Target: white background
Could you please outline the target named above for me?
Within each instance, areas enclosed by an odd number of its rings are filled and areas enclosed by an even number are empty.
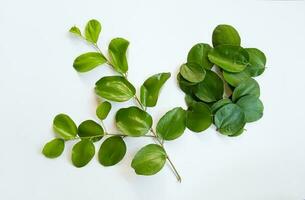
[[[78,200],[104,199],[157,200],[169,199],[248,200],[300,200],[305,198],[305,111],[304,106],[305,74],[305,1],[263,1],[247,2],[243,1],[209,2],[191,0],[179,1],[154,0],[149,2],[141,0],[107,1],[100,0],[72,1],[54,0],[50,1],[34,0],[0,0],[0,125],[0,200],[30,199],[35,200],[73,199]],[[179,105],[185,108],[184,95],[177,86],[175,78],[179,65],[185,61],[188,50],[196,43],[201,42],[211,43],[211,35],[215,26],[221,23],[231,24],[237,28],[242,38],[242,45],[246,47],[256,47],[264,51],[268,59],[266,72],[257,79],[261,86],[261,98],[265,106],[265,115],[260,121],[247,125],[247,130],[241,137],[229,138],[218,134],[213,126],[203,133],[197,134],[186,131],[182,137],[165,145],[183,179],[181,185],[177,182],[168,166],[155,176],[147,177],[135,175],[130,165],[132,157],[141,146],[153,142],[149,139],[127,138],[128,152],[124,160],[115,167],[106,168],[100,165],[95,157],[86,167],[79,169],[71,166],[70,155],[73,142],[67,144],[65,151],[60,158],[53,160],[45,158],[40,152],[44,143],[51,139],[54,135],[51,129],[52,119],[57,113],[66,112],[78,123],[86,119],[96,119],[95,114],[96,100],[93,90],[94,84],[101,76],[112,74],[108,67],[104,66],[82,75],[78,74],[71,66],[75,57],[84,52],[93,50],[87,44],[68,34],[68,30],[73,24],[83,28],[87,20],[95,18],[101,21],[103,28],[99,43],[104,51],[112,38],[120,36],[128,39],[131,44],[129,48],[129,78],[138,89],[149,75],[167,71],[172,72],[172,77],[163,89],[157,107],[149,110],[156,122],[167,110]],[[113,116],[105,122],[109,130],[114,130]],[[120,104],[113,103],[112,116],[118,108],[135,102]],[[95,147],[99,148],[100,142]]]

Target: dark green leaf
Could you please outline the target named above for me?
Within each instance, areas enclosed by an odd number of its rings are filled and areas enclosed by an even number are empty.
[[[252,122],[256,121],[262,117],[264,108],[263,103],[259,100],[257,96],[253,95],[248,95],[244,96],[239,99],[236,104],[241,107],[245,114],[245,118],[246,122]]]
[[[69,32],[74,34],[78,36],[82,36],[81,33],[80,29],[78,27],[74,26],[70,28]]]
[[[128,41],[122,38],[116,38],[112,40],[109,45],[108,50],[111,61],[111,63],[114,69],[118,72],[124,74],[128,71],[128,64],[126,54],[129,43]]]
[[[102,143],[102,144],[99,150],[98,155],[99,162],[104,166],[112,166],[116,164],[122,160],[125,155],[126,151],[126,145],[123,139],[119,136],[113,136],[108,138]]]
[[[248,52],[249,56],[249,64],[247,68],[247,70],[252,77],[258,76],[262,74],[264,72],[266,63],[266,58],[263,52],[258,49],[254,48],[246,48],[245,50]]]
[[[180,73],[184,79],[188,81],[193,83],[197,83],[203,81],[206,73],[204,69],[205,68],[203,68],[197,64],[191,63],[185,63],[187,64],[183,64],[180,68]]]
[[[208,58],[208,53],[212,47],[208,44],[201,43],[194,45],[189,52],[187,58],[187,62],[189,63],[193,63],[197,64],[202,67],[207,69],[211,69],[213,65],[214,64],[210,62]]]
[[[229,45],[240,46],[241,42],[240,36],[235,28],[229,25],[221,24],[222,25],[218,25],[214,30],[212,36],[212,42],[214,47],[221,45]]]
[[[91,20],[87,23],[87,24],[85,28],[85,37],[87,41],[88,39],[88,41],[93,43],[96,44],[98,40],[100,32],[101,32],[101,25],[97,20],[93,19]]]
[[[189,95],[185,95],[185,101],[188,107],[190,107],[194,104],[198,102],[196,98],[195,100],[195,97]]]
[[[104,134],[104,130],[103,129],[99,124],[92,120],[86,120],[79,125],[78,129],[78,133],[79,137],[84,138],[86,138],[92,140],[94,142],[98,141],[102,138]],[[93,137],[94,138],[89,138],[89,137]]]
[[[108,101],[103,101],[105,102],[100,103],[96,110],[96,114],[99,119],[102,120],[106,119],[110,111],[112,106],[111,105]]]
[[[212,114],[210,108],[205,104],[201,102],[197,102],[199,103],[193,103],[191,107],[187,110],[186,121],[186,127],[191,130],[195,132],[200,132],[205,130],[210,127],[210,126],[212,123]]]
[[[52,140],[45,144],[44,148],[43,148],[42,152],[46,157],[50,158],[54,158],[59,157],[62,153],[64,149],[65,145],[65,143],[63,139],[59,138],[56,138]]]
[[[253,95],[257,97],[261,96],[260,95],[260,88],[258,84],[254,79],[250,78],[246,80],[241,82],[238,86],[234,89],[232,97],[233,102],[235,102],[240,98],[243,96],[248,95]]]
[[[229,135],[229,137],[236,137],[242,134],[244,131],[245,130],[244,127],[242,128],[238,131],[232,135]]]
[[[131,165],[131,167],[135,170],[136,174],[141,175],[153,175],[160,171],[163,167],[166,161],[167,156],[165,150],[159,145],[154,144],[150,144],[146,146],[139,150],[133,159]]]
[[[85,139],[83,139],[74,145],[72,149],[72,162],[74,166],[78,167],[82,167],[88,164],[93,157],[95,153],[95,147],[91,140]]]
[[[95,52],[88,52],[77,57],[74,61],[73,66],[76,71],[81,72],[87,72],[102,64],[106,63],[106,59],[102,54]]]
[[[54,118],[53,123],[53,128],[56,133],[64,139],[67,140],[75,138],[75,137],[77,134],[77,127],[73,120],[67,115],[65,114],[59,114]]]
[[[232,103],[233,102],[229,99],[222,99],[218,101],[213,104],[211,108],[212,113],[215,114],[219,109],[225,105]]]
[[[187,94],[192,94],[194,91],[196,87],[196,85],[195,87],[196,83],[192,83],[186,80],[182,77],[180,73],[177,75],[177,79],[180,89],[181,87],[181,90]]]
[[[227,82],[231,85],[235,87],[241,82],[250,78],[251,77],[247,69],[249,67],[246,67],[246,69],[240,72],[236,73],[229,72],[223,71],[223,76],[226,82]]]

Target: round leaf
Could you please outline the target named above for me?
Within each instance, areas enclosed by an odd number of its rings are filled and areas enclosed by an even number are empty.
[[[113,101],[119,102],[123,102],[128,100],[134,97],[136,91],[133,85],[123,77],[119,76],[109,76],[101,78],[99,81],[96,82],[96,86],[95,88],[96,94],[106,99]]]
[[[245,115],[242,109],[238,106],[234,104],[227,104],[220,108],[216,113],[214,117],[214,122],[216,126],[218,131],[222,134],[227,135],[233,135],[239,131],[244,127],[245,123]]]
[[[248,95],[253,95],[257,97],[261,96],[260,95],[260,88],[258,84],[254,79],[250,78],[246,80],[241,82],[234,90],[233,92],[232,99],[235,102],[240,98],[243,96]]]
[[[159,136],[165,140],[173,140],[181,136],[183,133],[186,127],[186,111],[181,108],[180,106],[169,111],[164,115],[162,117],[159,121],[157,125],[156,130]]]
[[[124,108],[120,109],[116,114],[116,125],[120,131],[124,133],[125,134],[136,137],[144,135],[149,131],[152,125],[152,117],[146,112],[138,108],[139,107],[131,106],[133,107]]]
[[[98,155],[99,162],[104,166],[112,166],[116,164],[122,160],[125,155],[126,151],[126,145],[123,139],[119,136],[113,136],[108,138],[102,143],[102,144],[99,150]]]
[[[218,25],[214,30],[212,36],[212,42],[214,47],[221,45],[225,45],[227,44],[229,45],[240,46],[241,42],[240,36],[235,28],[229,25],[221,24],[223,25]]]
[[[185,79],[190,82],[195,83],[197,83],[203,81],[206,73],[204,69],[200,66],[196,64],[192,63],[185,63],[187,64],[183,64],[180,68],[180,73],[184,79]]]
[[[52,140],[45,144],[44,148],[43,148],[42,152],[46,157],[51,158],[55,158],[61,155],[64,149],[65,145],[65,143],[63,139],[59,138],[56,138]]]
[[[198,102],[198,103],[191,104],[193,105],[187,110],[186,121],[186,127],[191,130],[195,132],[200,132],[205,130],[210,127],[210,126],[212,123],[212,114],[210,108],[205,104],[201,102]]]
[[[72,162],[74,166],[78,167],[82,167],[88,164],[93,157],[95,153],[95,149],[94,145],[91,140],[85,139],[84,139],[75,144],[72,149]]]
[[[131,166],[135,171],[137,175],[153,175],[160,171],[163,167],[166,161],[167,156],[166,153],[163,148],[159,145],[153,144],[149,144],[138,151],[132,161]]]
[[[206,70],[206,74],[205,79],[196,86],[195,92],[195,96],[199,98],[201,100],[205,102],[213,102],[223,98],[224,89],[224,85],[222,79],[214,72],[210,70]]]
[[[236,73],[229,72],[223,71],[223,76],[226,82],[227,82],[231,85],[235,87],[237,87],[237,85],[241,82],[250,78],[251,77],[247,69],[249,67],[246,67],[246,69],[240,72]]]
[[[53,128],[56,133],[64,139],[68,140],[74,138],[77,134],[77,127],[73,120],[67,115],[65,114],[59,114],[54,118],[53,123]]]
[[[192,94],[196,87],[195,88],[196,83],[192,83],[184,79],[180,73],[177,75],[177,79],[180,89],[181,87],[181,90],[187,94]]]
[[[212,113],[215,114],[219,109],[225,105],[232,103],[233,102],[229,99],[222,99],[218,101],[213,104],[211,108]]]
[[[258,49],[254,48],[246,48],[245,50],[248,52],[249,56],[249,66],[248,64],[247,70],[252,77],[258,76],[262,74],[264,72],[266,63],[266,57],[263,52]]]
[[[105,102],[100,103],[96,110],[96,114],[99,119],[102,120],[106,119],[106,118],[108,115],[111,109],[111,104],[107,101],[103,101]]]
[[[244,70],[248,64],[249,62],[249,55],[246,50],[241,47],[237,46],[226,45],[222,45],[216,47],[209,52],[208,56],[210,61],[218,66],[224,70],[230,72],[240,72]]]
[[[194,45],[189,52],[187,58],[187,62],[190,63],[194,63],[202,67],[207,69],[211,69],[213,65],[214,64],[210,62],[208,58],[208,53],[212,47],[208,44],[203,43],[199,43],[199,44]]]
[[[102,138],[104,134],[104,130],[103,129],[99,124],[92,120],[86,120],[79,125],[78,129],[78,133],[79,137],[84,138],[91,139],[93,142],[98,141]],[[94,138],[89,138],[92,137]],[[98,137],[99,136],[101,137]]]
[[[75,26],[74,26],[70,28],[69,32],[81,37],[82,36],[81,32],[79,28]]]
[[[113,67],[117,72],[125,74],[128,70],[128,64],[126,55],[127,49],[129,45],[129,42],[123,38],[116,38],[112,40],[111,41],[109,45],[108,50],[111,61],[111,63]]]
[[[262,117],[264,108],[263,104],[256,96],[252,95],[247,95],[242,97],[237,101],[237,103],[236,104],[241,107],[245,114],[245,118],[246,122],[252,122],[256,121]]]
[[[103,64],[107,61],[105,57],[100,53],[94,52],[88,52],[77,57],[74,61],[73,66],[76,71],[81,72],[87,72],[93,69],[98,66]]]
[[[93,19],[91,20],[86,24],[85,31],[85,37],[87,41],[88,39],[88,41],[93,43],[97,43],[99,36],[99,35],[101,31],[101,25],[98,20]]]

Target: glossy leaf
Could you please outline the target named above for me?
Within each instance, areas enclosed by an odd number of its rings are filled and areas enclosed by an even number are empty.
[[[218,100],[223,98],[224,88],[223,82],[221,78],[214,72],[210,70],[206,70],[206,72],[205,79],[196,86],[195,92],[195,96],[199,98],[201,100],[205,102],[214,102]]]
[[[241,82],[234,90],[233,92],[232,99],[235,102],[240,98],[243,96],[248,95],[253,95],[257,97],[261,96],[260,95],[260,88],[258,84],[254,79],[250,78],[246,80]]]
[[[90,162],[93,157],[95,153],[95,147],[91,140],[85,139],[84,139],[75,144],[72,149],[72,162],[74,166],[78,167],[82,167],[86,165]]]
[[[222,45],[216,47],[209,52],[208,56],[210,61],[218,66],[224,70],[230,72],[240,72],[244,70],[249,63],[249,55],[247,51],[241,47],[237,46],[226,45]]]
[[[77,134],[77,127],[73,120],[67,115],[65,114],[59,114],[54,118],[53,123],[53,128],[56,133],[64,139],[67,140],[75,138],[75,137]]]
[[[205,71],[202,67],[197,64],[191,63],[185,63],[187,64],[183,64],[180,68],[180,73],[184,79],[188,81],[193,83],[197,83],[203,81],[205,77],[206,72]]]
[[[247,70],[252,77],[258,76],[262,74],[264,72],[266,63],[266,57],[263,52],[258,49],[254,48],[246,48],[245,50],[248,52],[249,56],[249,66],[248,64]]]
[[[104,134],[104,130],[103,129],[99,124],[92,120],[87,120],[83,122],[78,126],[78,133],[79,137],[84,138],[91,139],[89,140],[94,141],[92,142],[98,141],[102,138]],[[89,138],[89,137],[93,137],[94,138]]]
[[[237,101],[237,103],[236,104],[241,107],[245,114],[245,118],[246,122],[253,122],[258,120],[263,116],[263,112],[264,108],[263,103],[259,100],[257,96],[253,95],[247,95],[242,97]]]
[[[109,100],[118,102],[122,102],[126,101],[130,99],[134,96],[136,91],[133,85],[123,77],[121,76],[109,76],[101,78],[99,81],[96,82],[95,90],[97,95],[104,98]]]
[[[104,166],[112,166],[116,164],[122,160],[126,153],[126,145],[123,139],[119,136],[114,136],[107,138],[102,144],[99,150],[98,155],[99,162]]]
[[[132,161],[131,166],[135,171],[137,175],[153,175],[160,171],[163,167],[166,161],[167,156],[165,151],[160,145],[154,144],[149,144],[138,151]]]
[[[100,103],[96,110],[96,114],[99,119],[102,120],[106,119],[110,111],[112,106],[111,105],[108,101],[103,101],[105,102]]]
[[[150,77],[145,81],[141,87],[140,92],[140,99],[142,104],[146,107],[151,107],[156,106],[159,95],[161,89],[165,82],[170,78],[171,74],[169,73],[158,73],[160,74],[156,74]]]
[[[227,135],[233,135],[239,131],[239,130],[245,126],[245,115],[242,109],[238,106],[234,104],[227,104],[220,108],[215,114],[214,118],[214,122],[216,126],[218,131],[222,134]]]
[[[177,75],[177,79],[180,89],[181,87],[181,90],[187,94],[193,94],[194,91],[196,87],[196,83],[192,83],[184,79],[180,73]]]
[[[98,40],[100,32],[101,32],[101,25],[97,20],[93,19],[91,20],[86,24],[85,31],[85,37],[87,41],[88,39],[88,41],[96,44]]]
[[[45,144],[44,148],[43,148],[42,152],[46,157],[50,158],[54,158],[59,157],[62,153],[64,149],[65,145],[65,143],[63,139],[59,138],[56,138],[52,140]]]
[[[203,68],[210,69],[211,69],[213,65],[208,58],[208,53],[212,48],[209,44],[201,43],[194,45],[189,52],[187,58],[187,62],[189,63],[193,63],[197,64]]]
[[[240,46],[241,42],[241,40],[239,34],[235,28],[229,25],[223,24],[219,25],[214,29],[212,36],[212,42],[214,47],[221,45],[229,45]]]
[[[81,32],[79,28],[75,26],[74,26],[70,28],[69,32],[81,37],[82,36]]]
[[[74,61],[73,66],[76,71],[81,72],[87,72],[97,67],[98,66],[103,64],[106,63],[106,59],[102,54],[95,52],[88,52],[77,57]]]
[[[111,61],[111,63],[113,67],[117,72],[125,74],[128,70],[128,64],[126,55],[127,49],[129,45],[129,42],[123,38],[116,38],[112,40],[109,45],[108,50]]]
[[[214,103],[211,108],[212,113],[215,114],[219,109],[225,105],[232,103],[233,102],[229,99],[225,98],[226,99],[222,99]]]
[[[116,114],[116,126],[117,126],[119,130],[125,134],[136,137],[144,135],[149,131],[152,125],[152,117],[146,112],[138,108],[139,107],[131,106],[133,107],[124,108],[120,109]]]
[[[164,115],[162,117],[157,124],[156,130],[158,135],[163,139],[166,140],[173,140],[181,136],[183,133],[186,127],[186,111],[184,110],[180,107],[177,107],[169,111]]]
[[[212,114],[210,108],[205,104],[201,102],[197,102],[199,103],[193,103],[191,107],[187,110],[186,121],[186,127],[191,130],[195,132],[200,132],[205,130],[210,127],[210,126],[212,123]]]
[[[240,72],[236,73],[235,73],[223,71],[223,76],[226,82],[227,82],[231,85],[235,87],[237,87],[237,85],[241,82],[250,78],[251,77],[247,69],[244,70]]]

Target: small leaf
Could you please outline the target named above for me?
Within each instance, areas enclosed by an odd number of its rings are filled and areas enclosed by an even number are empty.
[[[112,166],[116,164],[122,160],[126,153],[126,145],[123,139],[119,136],[114,136],[107,138],[102,144],[99,150],[98,155],[99,162],[104,166]]]
[[[90,139],[90,140],[94,142],[98,141],[102,138],[104,134],[104,130],[103,129],[99,124],[92,120],[87,120],[83,122],[78,126],[78,133],[79,137],[84,138]],[[89,138],[89,137],[93,137],[94,138]],[[101,137],[98,137],[99,136]]]
[[[158,73],[160,74],[156,74],[148,78],[141,87],[140,99],[142,104],[147,107],[153,107],[156,105],[159,95],[161,89],[164,84],[170,77],[171,76],[170,73]]]
[[[136,91],[133,85],[123,77],[121,76],[108,76],[102,78],[98,81],[96,83],[95,90],[97,95],[106,99],[113,101],[119,102],[123,102],[128,100],[134,97]]]
[[[214,72],[210,70],[206,70],[206,72],[205,79],[196,86],[195,92],[195,96],[199,98],[201,100],[205,102],[214,102],[223,98],[224,89],[224,85],[222,79]]]
[[[167,140],[173,140],[181,136],[183,133],[186,127],[186,111],[181,108],[181,107],[177,107],[169,111],[164,115],[162,117],[159,121],[157,125],[156,130],[158,134],[162,139]]]
[[[246,122],[253,122],[258,120],[263,116],[263,112],[264,108],[263,103],[259,100],[257,96],[253,95],[247,95],[242,97],[237,101],[237,103],[236,104],[241,107],[245,114],[245,118]]]
[[[81,72],[87,72],[97,67],[98,66],[103,64],[106,63],[106,59],[102,54],[95,52],[88,52],[77,57],[74,61],[73,66],[76,71]]]
[[[111,63],[114,69],[118,72],[124,74],[128,71],[128,64],[126,55],[127,49],[129,45],[129,42],[123,38],[116,38],[112,40],[109,45],[108,50],[111,61]]]
[[[213,65],[214,64],[210,62],[208,58],[208,53],[212,48],[209,44],[201,43],[194,45],[189,52],[187,58],[187,62],[189,63],[193,63],[197,64],[203,68],[210,69],[211,69]]]
[[[246,69],[240,72],[236,73],[229,72],[223,71],[223,76],[226,82],[227,82],[231,85],[235,87],[241,82],[250,78],[251,77],[247,69],[249,67],[246,67]]]
[[[264,72],[266,63],[266,57],[263,52],[258,49],[254,48],[246,48],[245,50],[248,52],[249,56],[249,65],[247,68],[247,70],[252,77],[258,76],[262,74]]]
[[[86,165],[90,162],[93,157],[95,153],[95,147],[91,140],[85,139],[83,139],[74,145],[72,149],[72,162],[74,166],[78,167],[82,167]]]
[[[219,109],[225,105],[232,103],[233,102],[229,99],[222,99],[218,101],[213,104],[211,108],[212,113],[215,114]]]
[[[75,137],[77,134],[77,127],[73,120],[67,115],[65,114],[59,114],[54,118],[53,123],[53,128],[56,133],[64,139],[67,140],[75,138]]]
[[[102,120],[106,119],[110,111],[112,106],[111,105],[108,101],[103,101],[105,102],[100,103],[96,110],[96,114],[99,119]]]
[[[238,86],[234,89],[232,97],[233,102],[235,102],[240,98],[243,96],[248,95],[253,95],[257,97],[261,96],[260,95],[260,88],[258,84],[254,79],[250,78],[246,80],[241,82]]]
[[[75,26],[74,26],[70,28],[69,32],[81,37],[82,36],[81,32],[79,28]]]
[[[187,94],[191,95],[191,93],[192,95],[194,91],[196,87],[196,85],[198,83],[192,83],[184,79],[180,73],[177,75],[177,79],[180,89]]]
[[[43,148],[42,152],[46,157],[50,158],[54,158],[59,157],[62,153],[64,149],[65,145],[65,143],[63,139],[59,138],[56,138],[52,140],[45,144],[44,148]]]
[[[212,123],[212,114],[210,108],[205,104],[201,102],[198,102],[198,103],[191,104],[193,105],[187,110],[186,121],[186,127],[190,130],[196,132],[200,132],[205,130],[210,127],[210,126]]]
[[[214,47],[221,45],[229,45],[240,46],[241,42],[240,36],[235,28],[229,25],[223,24],[219,25],[214,29],[212,36],[212,42]]]
[[[146,134],[150,129],[152,125],[152,117],[146,112],[138,108],[139,107],[131,106],[133,107],[124,108],[120,109],[116,114],[116,125],[120,131],[124,133],[125,134],[135,137],[141,136]]]
[[[87,41],[88,39],[88,41],[93,43],[96,44],[98,40],[100,32],[101,32],[101,26],[100,22],[94,19],[90,20],[87,24],[85,28],[85,37]]]
[[[185,79],[190,82],[195,83],[197,83],[203,81],[205,77],[206,71],[200,66],[196,64],[192,63],[185,63],[187,64],[183,64],[180,68],[180,73],[184,79]]]
[[[165,151],[160,145],[154,144],[150,144],[146,146],[145,146],[138,151],[132,161],[131,166],[135,171],[137,175],[153,175],[160,171],[163,167],[166,161],[167,156]]]
[[[224,70],[230,72],[240,72],[244,70],[249,63],[249,55],[247,51],[241,47],[237,46],[226,45],[222,45],[216,47],[209,52],[208,56],[210,61],[218,66]]]

